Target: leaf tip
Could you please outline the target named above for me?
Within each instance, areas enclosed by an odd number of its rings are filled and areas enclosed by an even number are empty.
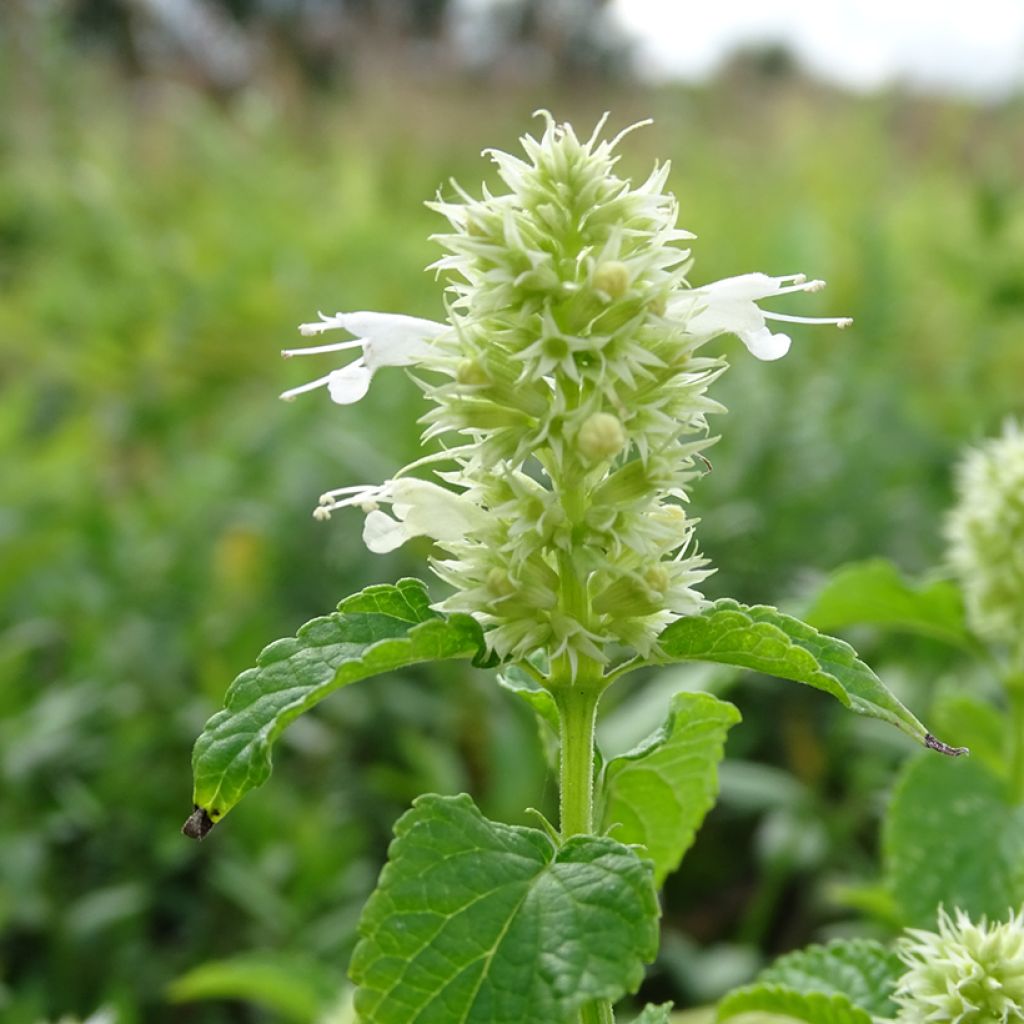
[[[924,739],[924,745],[929,749],[933,750],[953,758],[969,755],[971,751],[966,747],[955,747],[944,743],[931,734],[926,732]]]
[[[189,838],[201,841],[211,831],[215,824],[207,811],[197,805],[192,813],[186,820],[181,829],[182,833]]]

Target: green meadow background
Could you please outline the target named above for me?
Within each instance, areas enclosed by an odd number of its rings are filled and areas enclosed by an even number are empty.
[[[702,548],[718,568],[706,592],[796,608],[828,571],[847,560],[885,554],[913,573],[938,563],[956,453],[1023,409],[1024,386],[1024,107],[1019,99],[984,106],[900,93],[850,97],[804,78],[736,67],[705,86],[647,89],[622,81],[535,86],[385,74],[321,90],[280,75],[219,98],[176,79],[131,75],[56,38],[27,55],[11,41],[0,55],[0,1021],[30,1024],[107,1008],[119,1024],[315,1021],[341,992],[358,914],[382,863],[393,822],[419,791],[472,792],[488,815],[516,821],[556,799],[532,721],[487,675],[452,667],[360,683],[293,726],[280,746],[274,776],[199,847],[178,833],[190,806],[189,747],[231,680],[264,646],[363,586],[425,572],[423,543],[380,558],[362,549],[358,513],[316,524],[309,512],[325,488],[384,479],[418,452],[419,391],[397,370],[382,371],[362,404],[337,408],[320,392],[286,405],[276,394],[333,366],[278,357],[317,310],[381,309],[441,317],[441,287],[424,268],[439,252],[428,236],[442,225],[423,205],[453,177],[472,191],[495,177],[480,150],[513,147],[541,105],[587,132],[605,109],[614,130],[648,115],[655,121],[623,145],[622,171],[641,177],[655,159],[669,158],[683,225],[696,233],[694,284],[755,270],[825,277],[829,289],[778,309],[855,317],[850,331],[794,327],[792,352],[778,364],[757,364],[734,338],[715,342],[734,364],[714,393],[731,411],[715,422],[714,470],[693,492]],[[814,938],[885,931],[843,902],[843,886],[874,877],[878,820],[893,768],[910,752],[903,742],[841,718],[823,696],[764,679],[746,679],[733,693],[746,718],[730,740],[722,802],[665,895],[665,946],[643,995],[697,1007],[750,975],[764,958]],[[861,649],[920,710],[947,666],[924,642],[887,647],[865,633]],[[606,736],[623,740],[663,708],[667,685],[701,685],[695,675],[636,682],[636,708],[610,706]]]

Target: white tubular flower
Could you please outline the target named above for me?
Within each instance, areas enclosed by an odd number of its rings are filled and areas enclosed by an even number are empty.
[[[669,167],[661,163],[637,186],[615,174],[615,147],[630,129],[610,141],[601,139],[603,120],[585,142],[546,114],[543,135],[521,139],[526,159],[490,152],[508,192],[476,199],[455,185],[455,197],[428,204],[451,224],[437,240],[446,252],[432,267],[446,279],[448,324],[377,313],[339,314],[301,328],[307,335],[341,327],[356,339],[301,351],[309,354],[361,348],[360,358],[330,375],[285,393],[286,398],[325,385],[337,403],[360,399],[378,366],[411,366],[432,407],[423,418],[425,442],[441,437],[457,445],[415,462],[382,487],[345,488],[325,495],[317,517],[351,506],[366,512],[364,539],[373,551],[390,551],[414,535],[434,538],[440,552],[431,567],[454,591],[439,607],[474,614],[485,627],[488,644],[500,657],[519,661],[539,649],[569,665],[605,661],[622,646],[647,656],[666,623],[705,606],[697,585],[710,573],[693,540],[694,522],[683,510],[690,484],[705,472],[709,414],[724,411],[706,392],[727,363],[700,350],[722,333],[736,333],[758,359],[779,358],[790,340],[769,330],[768,322],[849,324],[846,318],[804,318],[760,310],[759,301],[819,289],[821,282],[753,273],[695,288],[688,283],[691,234],[677,227],[677,202],[666,189]],[[452,468],[436,475],[446,487],[406,476],[413,469],[443,458]]]
[[[447,325],[409,316],[368,311],[340,313],[328,317],[321,314],[321,321],[301,325],[299,329],[303,335],[310,336],[336,329],[343,329],[358,337],[344,342],[282,351],[284,357],[332,353],[357,348],[362,349],[362,355],[351,363],[322,377],[284,392],[280,397],[288,401],[303,393],[326,385],[333,401],[339,404],[349,404],[359,401],[366,394],[375,371],[382,366],[409,366],[429,362],[433,350],[431,342],[448,329]]]
[[[349,507],[359,507],[366,515],[363,537],[368,548],[375,553],[386,553],[396,549],[413,536],[427,536],[442,542],[454,542],[478,532],[487,525],[487,514],[464,495],[458,494],[431,482],[413,478],[399,478],[378,486],[369,485],[336,489],[322,495],[313,517],[323,520],[329,519],[334,511]],[[380,504],[391,504],[394,517],[380,510]]]
[[[736,334],[755,358],[767,361],[779,359],[789,352],[791,340],[786,334],[775,334],[766,326],[766,321],[793,323],[833,325],[842,329],[853,324],[850,318],[810,318],[762,311],[756,304],[760,300],[795,292],[817,292],[825,286],[825,282],[818,280],[809,281],[801,274],[773,278],[761,273],[752,273],[718,281],[682,294],[673,303],[669,314],[685,319],[688,332],[709,339],[723,333]]]
[[[954,920],[943,909],[938,913],[937,932],[912,929],[898,943],[897,950],[907,969],[898,984],[893,998],[900,1008],[897,1020],[902,1024],[1013,1024],[1024,1021],[1024,913],[1011,914],[1005,923],[990,925],[983,918],[977,925],[959,908]]]

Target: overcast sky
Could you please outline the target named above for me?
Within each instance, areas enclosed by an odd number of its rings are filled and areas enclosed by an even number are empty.
[[[652,77],[701,78],[736,46],[757,42],[783,42],[799,55],[803,64],[820,75],[857,89],[871,89],[895,80],[925,88],[995,97],[1024,82],[1024,0],[805,0],[633,0],[613,0],[614,18],[636,39],[642,55],[639,67]]]

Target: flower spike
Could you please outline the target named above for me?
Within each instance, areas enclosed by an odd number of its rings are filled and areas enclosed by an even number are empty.
[[[430,267],[446,280],[446,323],[374,312],[336,313],[299,328],[307,337],[342,328],[352,339],[284,352],[287,357],[359,350],[353,362],[284,393],[287,398],[326,386],[333,401],[345,405],[364,396],[378,368],[406,366],[432,405],[423,418],[425,441],[445,437],[449,447],[412,463],[384,485],[328,491],[314,515],[326,519],[335,511],[359,507],[366,517],[363,538],[372,551],[386,552],[419,535],[436,541],[434,571],[454,589],[441,608],[471,613],[485,626],[488,644],[499,657],[521,660],[539,648],[573,666],[582,658],[603,663],[621,645],[646,655],[666,623],[704,608],[698,585],[711,571],[693,541],[696,522],[683,509],[691,483],[707,470],[708,415],[724,410],[706,394],[727,363],[705,348],[721,334],[736,334],[755,357],[768,361],[786,355],[791,338],[770,328],[773,323],[846,326],[849,318],[804,317],[761,310],[760,301],[820,290],[824,283],[799,274],[777,277],[754,273],[694,287],[689,284],[691,233],[677,227],[677,201],[666,189],[669,164],[658,164],[638,187],[615,174],[616,148],[642,121],[604,140],[605,115],[586,140],[542,110],[543,132],[522,138],[523,157],[487,149],[508,191],[476,198],[457,185],[428,205],[451,225],[435,237],[445,254]],[[439,483],[414,477],[437,458],[453,468],[433,472]]]

